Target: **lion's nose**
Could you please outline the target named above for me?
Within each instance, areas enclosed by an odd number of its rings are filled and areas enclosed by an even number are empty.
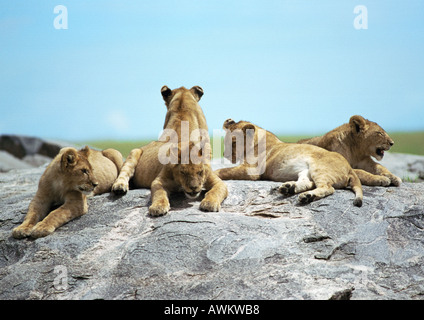
[[[393,143],[395,142],[391,141],[389,142],[390,146],[393,146],[395,144]]]
[[[98,182],[92,182],[93,187],[97,187],[98,186]]]

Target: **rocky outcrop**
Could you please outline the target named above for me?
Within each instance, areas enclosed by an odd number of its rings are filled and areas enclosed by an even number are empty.
[[[183,195],[175,194],[171,196],[171,211],[166,216],[155,218],[148,216],[148,207],[151,202],[149,189],[130,190],[127,195],[121,197],[105,194],[89,198],[89,213],[63,226],[50,236],[34,240],[16,240],[11,237],[11,230],[22,221],[44,168],[14,170],[0,175],[0,299],[424,299],[424,183],[404,183],[399,187],[364,187],[364,202],[361,208],[352,206],[353,194],[350,190],[337,190],[334,195],[304,206],[297,205],[296,197],[283,198],[277,191],[279,183],[266,181],[227,181],[229,195],[218,214],[199,211],[199,201],[188,200]]]
[[[424,182],[424,156],[406,154],[394,153],[386,153],[384,159],[380,163],[388,168],[395,174],[403,179],[403,181],[416,182]]]
[[[67,146],[72,146],[72,145],[64,142],[48,141],[35,137],[15,135],[0,135],[0,172],[6,172],[12,169],[19,169],[37,167],[50,162],[58,153],[61,148]]]

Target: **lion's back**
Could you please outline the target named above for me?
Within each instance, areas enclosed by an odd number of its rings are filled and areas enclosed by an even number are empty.
[[[107,149],[106,152],[99,151],[95,150],[90,150],[89,158],[88,159],[93,168],[93,173],[98,183],[98,185],[95,190],[95,194],[99,194],[109,192],[113,183],[117,177],[122,166],[122,156],[117,150],[111,149]]]

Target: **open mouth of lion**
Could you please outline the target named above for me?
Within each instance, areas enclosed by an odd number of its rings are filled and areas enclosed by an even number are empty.
[[[82,193],[87,196],[92,194],[94,189],[94,188],[90,190],[86,189],[82,187],[78,187],[78,188],[80,191]]]
[[[196,199],[200,194],[200,192],[184,192],[184,193],[188,199]]]
[[[377,156],[380,156],[378,157],[383,158],[385,154],[385,151],[389,150],[389,148],[379,147],[381,148],[377,148],[376,151]]]

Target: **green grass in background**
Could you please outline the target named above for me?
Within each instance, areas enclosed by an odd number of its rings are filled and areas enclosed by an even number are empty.
[[[420,132],[399,132],[389,133],[390,137],[394,140],[395,144],[390,151],[392,152],[405,153],[421,155],[424,155],[424,131]]]
[[[390,152],[403,153],[413,154],[420,155],[424,155],[424,131],[419,131],[417,132],[397,132],[389,133],[390,137],[394,140],[395,144],[390,150]],[[285,142],[295,142],[301,140],[299,139],[311,138],[311,136],[279,136],[279,139]]]
[[[395,142],[394,146],[391,148],[391,152],[405,153],[421,155],[424,155],[424,131],[418,132],[400,132],[388,133]],[[103,149],[112,148],[119,150],[125,158],[126,158],[131,150],[148,144],[151,140],[126,141],[106,140],[100,140],[98,141],[87,141],[78,143],[81,145],[88,145],[95,148],[103,150]],[[280,139],[285,142],[296,142],[301,139],[310,138],[310,136],[279,136]],[[221,144],[221,155],[223,152],[223,141]]]
[[[124,158],[126,158],[129,154],[132,149],[141,147],[149,143],[151,141],[149,140],[128,141],[106,140],[99,140],[95,141],[89,141],[81,142],[78,144],[83,145],[87,145],[94,148],[102,150],[109,148],[113,148],[119,151],[120,151]]]
[[[420,155],[424,155],[424,131],[419,131],[417,132],[397,132],[389,133],[390,137],[394,140],[395,144],[390,150],[390,152],[403,153],[413,154]],[[279,139],[285,142],[296,142],[301,139],[310,138],[312,136],[279,136]]]

